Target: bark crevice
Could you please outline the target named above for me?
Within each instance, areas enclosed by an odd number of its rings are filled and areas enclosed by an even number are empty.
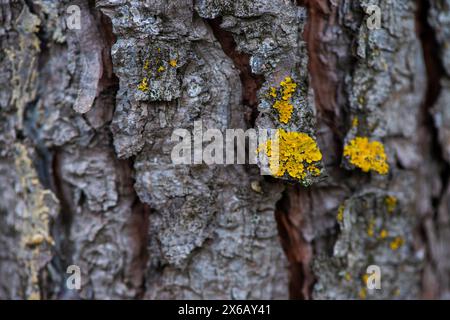
[[[242,86],[242,99],[243,105],[250,108],[250,110],[245,110],[245,117],[246,121],[251,127],[255,127],[255,122],[258,116],[258,112],[257,108],[258,104],[258,92],[265,80],[264,76],[262,75],[253,74],[250,65],[250,55],[237,49],[237,45],[233,37],[233,33],[221,28],[222,18],[218,17],[213,19],[204,19],[206,23],[210,26],[215,38],[220,44],[224,52],[232,61],[238,71]]]
[[[304,214],[301,205],[301,193],[306,192],[302,187],[295,185],[286,185],[286,188],[282,195],[282,197],[277,203],[275,217],[276,217],[281,244],[289,262],[289,293],[290,299],[306,300],[311,298],[312,290],[315,280],[314,276],[311,269],[312,255],[312,246],[304,237],[301,230],[304,222],[302,218]]]

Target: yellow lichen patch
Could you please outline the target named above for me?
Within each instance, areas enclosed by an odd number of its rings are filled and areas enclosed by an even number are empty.
[[[25,244],[26,245],[31,247],[40,245],[41,244],[45,242],[50,245],[54,245],[54,241],[52,237],[50,236],[45,236],[41,234],[37,233],[30,236],[29,236],[24,240]]]
[[[166,71],[165,70],[164,66],[160,66],[157,71],[160,72]]]
[[[359,96],[358,99],[359,104],[362,105],[365,103],[365,99],[364,96]]]
[[[147,92],[149,89],[148,81],[147,77],[144,77],[138,86],[138,89],[144,92]]]
[[[343,220],[344,209],[345,209],[344,205],[340,205],[338,209],[337,217],[337,221],[342,222]]]
[[[315,166],[313,165],[311,165],[307,167],[307,170],[314,176],[319,176],[321,174],[321,170]]]
[[[147,58],[147,60],[145,60],[143,68],[144,70],[148,70],[150,67],[150,62]]]
[[[283,100],[279,100],[274,103],[273,108],[277,110],[279,114],[279,121],[283,123],[287,124],[291,118],[293,111],[293,105],[286,101]]]
[[[348,272],[346,272],[344,276],[345,280],[349,282],[350,280],[351,282],[352,277],[351,279],[351,274]]]
[[[282,89],[282,99],[286,101],[290,99],[291,99],[292,96],[296,89],[297,85],[292,79],[291,77],[286,77],[285,80],[280,83],[280,85]]]
[[[366,288],[361,288],[358,295],[360,299],[366,299],[367,295]]]
[[[392,196],[388,196],[385,198],[385,202],[387,209],[388,213],[393,213],[397,205],[397,201],[398,201],[396,197]]]
[[[269,95],[274,98],[275,98],[277,97],[277,93],[276,88],[272,87],[270,89]]]
[[[177,66],[177,60],[175,59],[171,59],[169,62],[170,66],[175,67]]]
[[[357,137],[351,140],[349,144],[345,145],[344,150],[344,156],[348,158],[350,163],[361,169],[363,172],[367,172],[370,170],[376,171],[380,174],[388,174],[389,166],[387,162],[387,157],[385,153],[383,143],[376,141],[369,142],[369,139],[366,137]]]
[[[357,117],[354,117],[352,121],[352,126],[353,128],[357,127],[359,122]]]
[[[45,238],[43,235],[39,234],[35,234],[26,239],[26,245],[31,246],[39,245],[40,244],[44,242]]]
[[[364,274],[362,277],[362,280],[363,284],[367,286],[367,281],[368,283],[369,276],[368,274]]]
[[[315,141],[311,137],[304,133],[300,132],[287,132],[282,129],[278,129],[274,140],[268,140],[265,146],[258,148],[259,150],[264,149],[269,158],[269,167],[272,174],[280,177],[285,175],[286,173],[292,177],[301,180],[305,178],[308,172],[312,175],[316,175],[320,174],[319,169],[311,164],[319,161],[322,159],[322,155]]]
[[[16,152],[14,162],[15,166],[15,170],[19,178],[19,182],[16,188],[21,207],[20,221],[17,221],[16,229],[20,237],[20,245],[18,254],[27,273],[24,295],[30,299],[40,299],[40,290],[38,281],[40,273],[45,265],[43,262],[47,257],[52,255],[51,248],[54,242],[50,235],[49,218],[58,212],[58,201],[52,192],[43,188],[39,182],[38,177],[28,153],[26,146],[18,143],[15,147]]]
[[[380,235],[380,239],[385,239],[388,235],[388,231],[384,229],[382,231],[381,229]]]
[[[394,240],[390,242],[390,246],[391,250],[395,251],[401,247],[404,243],[404,239],[401,237],[399,236],[394,239]]]
[[[291,118],[294,108],[293,104],[290,101],[298,85],[293,81],[291,77],[287,76],[284,80],[280,82],[280,88],[271,87],[268,96],[276,99],[273,104],[273,108],[277,110],[279,114],[279,121],[282,123],[287,124]]]

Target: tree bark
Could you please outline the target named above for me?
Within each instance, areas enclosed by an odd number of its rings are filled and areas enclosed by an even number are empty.
[[[450,106],[450,0],[303,0],[236,0],[96,0],[7,0],[0,3],[0,299],[377,299],[450,298],[450,207]],[[280,132],[301,134],[319,148],[321,157],[279,175],[263,176],[258,165],[172,164],[171,155],[175,142],[170,139],[175,129],[197,130],[193,122],[201,120],[202,129],[276,129]],[[368,171],[349,154],[350,146],[367,138],[366,149],[382,149],[387,158],[384,164],[379,153]],[[367,290],[367,266],[380,266],[382,290]],[[75,291],[66,286],[70,264],[81,269],[81,288]],[[70,28],[68,8],[75,5],[80,9],[81,28]],[[369,26],[370,5],[380,9],[382,25],[374,29]],[[280,115],[292,105],[284,120]]]

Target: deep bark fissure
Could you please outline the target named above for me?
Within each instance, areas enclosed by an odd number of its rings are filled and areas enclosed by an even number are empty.
[[[305,7],[308,13],[308,17],[305,26],[303,37],[307,44],[308,60],[308,70],[311,77],[311,81],[310,85],[314,88],[315,95],[316,107],[318,114],[318,121],[323,121],[333,132],[337,138],[343,139],[343,122],[339,118],[340,115],[336,100],[338,85],[335,79],[329,76],[331,71],[330,65],[325,63],[320,55],[322,43],[321,34],[328,24],[327,17],[332,14],[327,6],[323,4],[319,1],[315,2],[307,1],[297,1],[297,5]]]
[[[258,115],[258,92],[265,80],[263,75],[253,74],[250,65],[250,55],[246,53],[237,50],[237,45],[232,33],[221,28],[222,18],[218,17],[213,19],[204,19],[206,23],[210,26],[215,38],[220,44],[224,52],[232,61],[238,71],[242,86],[242,101],[244,105],[251,108],[251,112],[249,115],[246,111],[246,121],[251,127],[255,127],[255,122]]]
[[[70,239],[70,230],[72,223],[73,212],[70,204],[64,194],[63,187],[64,183],[62,177],[60,155],[61,157],[61,152],[59,148],[52,150],[52,167],[51,171],[52,175],[52,190],[59,202],[60,208],[59,214],[53,222],[51,232],[52,236],[55,241],[55,249],[57,252],[52,261],[53,266],[57,272],[60,281],[64,281],[64,276],[65,272],[64,267],[72,264],[72,260],[71,258],[73,251],[72,245]],[[79,298],[66,295],[77,293],[74,291],[70,291],[60,290],[59,294],[59,298]],[[63,287],[63,283],[61,283],[59,287]]]
[[[286,184],[286,189],[282,194],[282,198],[277,202],[275,215],[277,223],[280,240],[282,246],[285,254],[289,262],[289,295],[290,299],[306,300],[311,298],[312,289],[315,281],[315,278],[311,270],[310,264],[312,249],[311,244],[304,239],[299,226],[294,224],[290,217],[296,215],[300,215],[304,214],[299,210],[300,206],[299,197],[295,195],[305,191],[299,186]]]
[[[48,185],[59,201],[60,207],[60,213],[52,223],[51,234],[55,242],[55,248],[56,252],[51,263],[53,269],[57,274],[56,278],[48,281],[63,281],[59,284],[53,283],[49,288],[60,288],[58,298],[67,299],[79,299],[75,290],[65,290],[66,267],[74,263],[72,259],[74,252],[73,244],[71,238],[71,228],[74,215],[73,204],[67,197],[69,186],[63,177],[61,158],[64,151],[64,146],[39,151],[43,148],[39,141],[35,141],[35,130],[31,115],[35,110],[39,97],[27,106],[24,120],[30,123],[27,127],[26,137],[31,139],[38,155],[46,156],[51,158],[38,161],[49,160],[43,164],[48,168],[44,168],[49,181],[46,185],[42,180],[43,186]],[[133,186],[135,181],[134,176],[134,160],[120,160],[114,152],[116,162],[124,179],[133,191],[134,202],[132,206],[129,229],[134,232],[130,236],[135,238],[135,243],[140,249],[139,258],[134,261],[131,267],[134,274],[142,274],[141,291],[137,293],[137,298],[142,298],[145,292],[145,270],[148,257],[147,248],[147,230],[149,214],[148,206],[141,202]],[[103,58],[104,71],[99,81],[100,91],[98,95],[109,96],[113,102],[119,89],[119,80],[112,70],[110,74],[106,70],[113,67],[105,64],[111,63],[111,49],[116,40],[110,19],[99,10],[95,8],[95,4],[92,0],[88,6],[92,14],[100,13],[100,22],[99,26],[105,45],[103,49],[103,55],[109,55],[107,62]],[[48,45],[42,29],[38,34],[41,44],[41,49],[39,66],[42,70],[47,63]],[[109,146],[114,151],[113,138],[109,121],[102,127],[97,130],[92,127],[97,137],[102,134],[103,128],[105,128]],[[83,192],[77,205],[82,206],[85,198]],[[81,115],[86,122],[91,125],[88,117],[85,114]],[[56,292],[47,292],[48,297],[55,296]],[[35,164],[38,172],[42,171],[41,166]],[[114,102],[110,107],[114,110],[116,106]]]
[[[133,232],[132,236],[136,237],[137,241],[135,243],[139,248],[139,258],[135,261],[131,267],[132,271],[129,273],[142,275],[140,282],[140,291],[137,292],[136,298],[142,298],[146,292],[145,284],[146,266],[148,258],[148,250],[147,246],[148,238],[148,228],[150,212],[149,206],[141,201],[134,187],[135,182],[134,161],[134,157],[128,160],[120,160],[114,151],[115,160],[123,163],[123,165],[128,168],[124,171],[126,179],[130,183],[134,198],[134,202],[132,205],[132,213],[133,217],[129,217],[131,221],[131,226],[130,228]],[[96,9],[92,1],[92,9],[100,11],[101,21],[101,25],[103,30],[102,34],[106,40],[107,46],[105,49],[109,56],[109,60],[112,64],[111,49],[117,39],[113,32],[112,23],[110,19],[100,10]],[[116,96],[119,89],[119,79],[114,72],[113,67],[111,67],[112,72],[111,77],[113,81],[112,87],[106,89],[108,93],[114,98],[113,111],[113,115],[116,107]],[[113,135],[110,123],[107,126],[110,137],[110,147],[115,150],[113,143]]]

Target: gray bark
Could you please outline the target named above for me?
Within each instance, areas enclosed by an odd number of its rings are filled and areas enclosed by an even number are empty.
[[[376,299],[450,298],[449,226],[450,92],[450,0],[369,0],[303,1],[151,0],[62,0],[5,1],[0,6],[0,299],[16,299]],[[270,128],[306,133],[320,149],[322,158],[301,179],[288,173],[272,178],[261,174],[257,165],[173,165],[171,133],[179,127],[193,131],[194,121],[202,119],[203,129]],[[358,136],[383,143],[389,167],[387,174],[364,172],[343,152]],[[281,121],[270,92],[289,76],[297,86],[289,101],[294,107],[288,121]],[[382,290],[367,290],[364,275],[369,264],[381,267]],[[81,290],[71,290],[66,287],[68,265],[78,265],[81,270]],[[381,29],[370,29],[367,24],[369,4],[381,8]],[[70,4],[80,7],[81,29],[70,29],[66,23]]]

